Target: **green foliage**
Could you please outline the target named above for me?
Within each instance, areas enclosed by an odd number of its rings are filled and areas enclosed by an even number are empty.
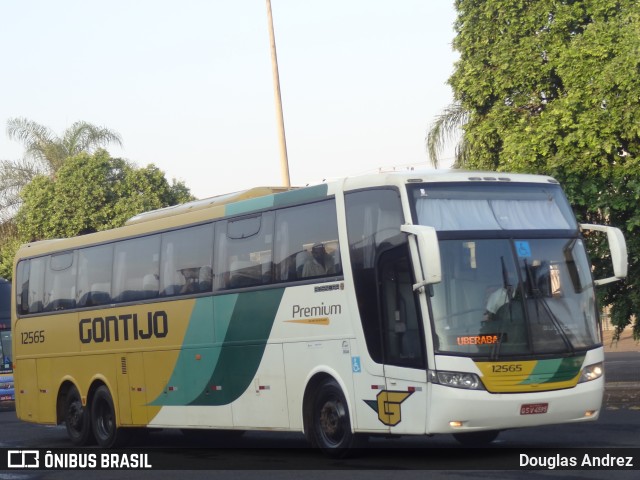
[[[20,243],[17,237],[17,230],[12,222],[5,222],[0,228],[0,277],[10,280],[13,276],[13,262],[15,254],[20,245]]]
[[[445,108],[443,112],[437,116],[427,132],[426,143],[427,152],[433,167],[438,168],[440,161],[440,156],[446,144],[452,141],[455,136],[460,133],[460,129],[466,124],[468,117],[468,112],[463,108],[461,104],[456,102]],[[460,167],[466,163],[466,144],[463,137],[456,146],[454,168]]]
[[[7,123],[7,133],[9,137],[24,144],[25,150],[25,157],[38,161],[54,172],[62,166],[67,158],[83,152],[91,153],[98,148],[114,143],[118,145],[122,145],[121,137],[117,132],[82,121],[76,122],[64,131],[61,137],[57,136],[47,127],[22,117],[9,119]]]
[[[117,132],[82,121],[76,122],[64,131],[60,137],[47,127],[25,118],[10,118],[7,123],[7,133],[8,137],[21,143],[26,150],[23,159],[13,161],[5,160],[0,161],[0,221],[8,220],[14,215],[20,204],[20,193],[23,187],[34,179],[36,175],[53,175],[63,165],[67,158],[83,152],[92,153],[97,149],[112,143],[123,145],[120,136]]]
[[[496,0],[489,2],[474,0],[456,0],[457,13],[455,47],[461,54],[450,81],[456,100],[468,113],[468,120],[464,127],[468,168],[552,174],[562,183],[580,221],[615,225],[622,229],[627,240],[630,266],[628,279],[602,288],[601,295],[602,304],[612,304],[612,319],[619,331],[640,315],[640,201],[640,40],[640,7],[636,0]],[[603,242],[594,238],[592,254],[597,267],[605,263]],[[640,339],[640,323],[635,320],[634,336]]]
[[[163,172],[153,165],[142,168],[136,168],[124,160],[111,158],[105,150],[99,150],[93,154],[83,153],[67,159],[54,177],[39,175],[22,190],[23,203],[15,218],[18,232],[16,239],[4,243],[0,252],[0,275],[11,278],[11,263],[15,252],[20,243],[39,240],[75,236],[122,226],[127,219],[139,213],[193,200],[187,188],[180,182],[167,183]]]

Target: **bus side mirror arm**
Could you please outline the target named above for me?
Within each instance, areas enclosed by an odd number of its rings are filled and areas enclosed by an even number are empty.
[[[430,287],[430,285],[427,281],[423,280],[413,285],[413,291],[420,291],[421,293],[424,291],[425,287]],[[430,296],[434,296],[431,294],[430,292]]]
[[[442,278],[441,269],[441,260],[438,240],[435,228],[429,226],[415,225],[401,225],[401,231],[413,236],[416,240],[417,248],[421,266],[422,278],[418,278],[416,283],[412,286],[414,291],[418,290],[422,291],[426,287],[440,282]]]
[[[628,265],[628,256],[626,244],[624,237],[620,229],[614,227],[589,224],[581,224],[580,227],[582,231],[598,231],[606,233],[614,271],[614,276],[594,281],[595,285],[601,285],[624,279],[627,275]]]

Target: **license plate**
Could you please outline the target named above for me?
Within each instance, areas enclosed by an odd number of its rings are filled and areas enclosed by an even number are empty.
[[[520,410],[520,415],[543,414],[547,413],[548,409],[548,403],[539,403],[537,404],[525,404],[521,405]]]

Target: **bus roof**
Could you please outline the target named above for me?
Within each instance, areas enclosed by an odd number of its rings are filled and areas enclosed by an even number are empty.
[[[344,190],[351,190],[375,185],[386,184],[396,185],[416,183],[463,183],[467,182],[472,183],[486,182],[491,183],[532,183],[559,184],[556,180],[549,176],[533,174],[507,173],[499,172],[456,170],[439,170],[425,169],[423,170],[391,171],[367,175],[350,177],[343,179]]]
[[[346,191],[389,185],[400,187],[405,184],[440,182],[534,183],[557,184],[557,180],[547,176],[524,174],[512,174],[497,172],[478,172],[458,170],[410,170],[402,171],[381,172],[367,175],[348,177],[305,187],[258,187],[243,191],[231,193],[142,213],[131,218],[121,227],[66,239],[43,240],[22,245],[15,258],[36,256],[55,251],[62,251],[89,245],[109,242],[115,239],[145,234],[182,225],[194,224],[231,215],[249,214],[254,211],[320,199],[341,190]]]
[[[214,206],[224,205],[240,201],[292,190],[290,188],[282,187],[256,187],[248,190],[221,195],[177,205],[167,207],[151,211],[141,213],[129,219],[124,225],[131,225],[156,219],[169,217],[203,209],[207,209]]]

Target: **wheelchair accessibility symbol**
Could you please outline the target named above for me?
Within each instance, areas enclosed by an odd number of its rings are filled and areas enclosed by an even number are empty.
[[[532,255],[531,249],[530,245],[528,241],[516,241],[515,246],[518,257],[523,258],[530,258]]]
[[[355,373],[360,373],[361,371],[360,357],[358,356],[354,357],[352,357],[352,371]]]

